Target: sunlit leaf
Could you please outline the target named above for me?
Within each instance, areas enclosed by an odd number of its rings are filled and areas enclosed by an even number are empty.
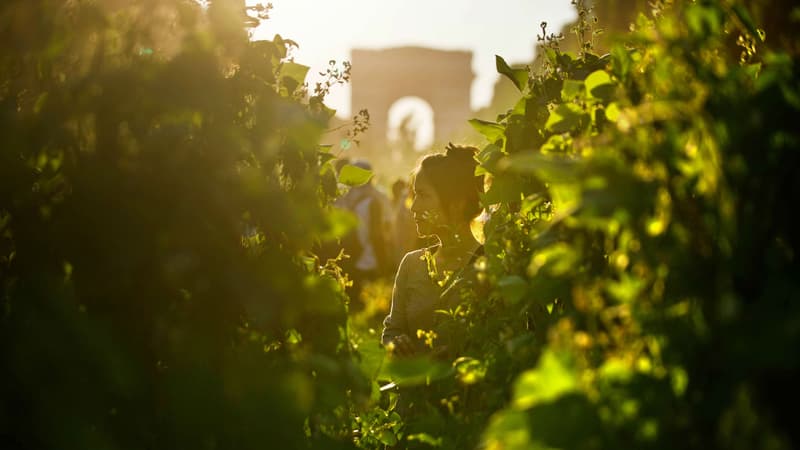
[[[303,84],[310,67],[290,61],[282,63],[280,70],[280,77],[283,83],[287,88],[290,93],[294,92],[299,86],[303,85]]]
[[[483,380],[486,375],[487,369],[486,364],[477,359],[469,357],[460,357],[452,363],[455,373],[456,379],[463,384],[467,385],[471,385]]]
[[[621,303],[629,303],[635,300],[645,286],[644,281],[627,273],[623,273],[620,277],[619,281],[614,281],[610,280],[606,283],[605,290]]]
[[[598,70],[588,75],[585,81],[586,91],[593,97],[600,99],[608,99],[612,96],[614,85],[609,74],[604,70]]]
[[[617,357],[613,357],[607,359],[600,367],[597,372],[600,380],[604,382],[627,382],[634,376],[634,371],[631,362]]]
[[[564,81],[562,88],[561,95],[562,100],[566,101],[570,101],[583,94],[585,89],[584,82],[580,80],[575,80],[569,79]]]
[[[532,152],[527,152],[523,153],[517,153],[500,161],[499,166],[501,169],[517,173],[532,173],[536,175],[546,182],[562,183],[563,182],[573,182],[577,180],[582,169],[582,162],[558,155],[555,156]]]
[[[368,182],[373,177],[373,172],[369,170],[353,165],[347,164],[342,167],[339,174],[338,181],[343,184],[353,187],[362,185]]]
[[[491,144],[502,138],[505,132],[505,128],[499,124],[478,119],[472,119],[468,122],[473,128],[485,137]]]
[[[518,90],[522,91],[527,87],[528,79],[528,69],[515,69],[510,67],[503,58],[496,54],[495,58],[497,71],[508,78],[516,86]]]
[[[503,410],[493,416],[484,434],[485,448],[490,449],[517,450],[532,450],[533,446],[528,426],[529,421],[527,416],[524,411],[507,410]]]
[[[359,222],[357,216],[351,212],[343,209],[336,208],[332,208],[326,217],[328,225],[328,232],[324,233],[320,238],[324,241],[338,239],[343,237],[349,232],[357,226]]]
[[[684,394],[689,383],[688,373],[684,368],[680,367],[675,367],[670,370],[670,379],[672,388],[675,395],[679,397]]]
[[[424,356],[401,358],[392,359],[382,367],[382,377],[388,379],[400,386],[411,386],[428,384],[433,381],[444,377],[451,373],[452,369],[443,363]]]
[[[582,123],[588,120],[588,114],[577,105],[570,103],[565,104],[559,104],[555,109],[550,111],[550,115],[545,125],[545,129],[557,133],[561,133],[569,131],[577,127]]]
[[[417,433],[415,434],[411,434],[407,436],[408,441],[417,441],[428,445],[432,447],[441,447],[444,440],[440,437],[434,437],[429,434],[425,433]]]
[[[616,102],[612,102],[606,107],[605,112],[606,119],[612,122],[616,122],[619,118],[620,114],[620,110],[618,105]]]
[[[514,383],[513,396],[513,406],[517,409],[527,409],[539,404],[554,401],[564,394],[575,391],[578,387],[578,378],[572,355],[565,353],[558,353],[548,349],[541,356],[536,368],[522,373]]]
[[[573,247],[563,242],[559,242],[539,250],[533,254],[527,269],[529,275],[534,276],[541,270],[545,268],[548,273],[555,276],[563,275],[571,271],[576,269],[580,261],[580,253]]]

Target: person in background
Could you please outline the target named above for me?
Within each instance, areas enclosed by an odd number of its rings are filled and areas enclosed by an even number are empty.
[[[413,200],[411,208],[418,235],[436,237],[438,244],[407,253],[400,263],[394,282],[390,312],[384,321],[382,344],[395,355],[404,356],[427,353],[443,357],[455,349],[447,347],[465,337],[456,336],[439,326],[444,315],[435,312],[453,308],[463,301],[464,289],[476,290],[477,286],[474,262],[483,253],[483,247],[472,234],[470,224],[481,212],[479,194],[483,189],[483,178],[475,176],[475,148],[448,144],[445,153],[429,155],[423,159],[415,171],[412,186]]]
[[[349,294],[351,301],[351,308],[357,310],[364,306],[360,298],[364,283],[375,279],[382,275],[387,273],[391,258],[388,237],[390,225],[387,219],[389,215],[387,209],[389,202],[388,198],[374,186],[372,178],[366,184],[353,187],[334,204],[353,213],[358,217],[359,225],[350,235],[344,238],[342,244],[346,253],[351,257],[342,265],[353,281]],[[365,160],[356,160],[350,164],[368,170],[372,170],[371,165]]]

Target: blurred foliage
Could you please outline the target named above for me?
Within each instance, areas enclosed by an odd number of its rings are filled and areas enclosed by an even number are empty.
[[[797,388],[800,336],[798,233],[792,210],[800,198],[800,182],[795,174],[800,147],[800,83],[796,55],[784,48],[788,33],[772,44],[743,5],[732,1],[653,2],[651,14],[638,16],[630,33],[619,37],[607,55],[594,55],[589,36],[578,54],[559,50],[557,37],[542,32],[545,66],[537,74],[511,67],[498,56],[497,69],[519,89],[519,100],[495,121],[473,120],[470,124],[486,138],[478,169],[491,183],[483,201],[491,216],[484,228],[486,257],[476,263],[491,295],[467,298],[450,322],[464,337],[450,371],[422,388],[402,387],[375,407],[386,414],[365,413],[407,447],[515,449],[672,448],[787,449],[800,446],[800,436],[791,418],[800,399]],[[436,364],[419,368],[417,375],[430,375]]]
[[[82,1],[11,0],[0,5],[0,136],[0,312],[0,445],[4,448],[274,448],[349,447],[351,434],[336,424],[348,399],[368,394],[348,345],[343,273],[313,256],[313,246],[348,231],[328,213],[327,202],[338,193],[327,147],[318,145],[333,113],[321,103],[325,92],[309,95],[304,80],[308,68],[290,60],[292,42],[277,36],[271,41],[251,41],[247,28],[260,18],[247,16],[244,1],[193,2],[184,0]],[[262,19],[269,8],[253,9]]]

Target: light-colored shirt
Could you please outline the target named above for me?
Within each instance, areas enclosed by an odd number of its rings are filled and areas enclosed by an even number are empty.
[[[436,247],[411,251],[405,255],[401,262],[396,275],[393,290],[390,314],[385,319],[381,342],[386,345],[399,335],[406,334],[414,342],[415,350],[420,351],[426,350],[423,340],[417,338],[417,330],[436,331],[438,322],[447,319],[445,315],[435,311],[453,309],[464,300],[462,296],[464,287],[470,287],[474,281],[475,272],[472,261],[452,276],[444,286],[440,286],[431,276],[425,256],[426,250],[433,254]],[[447,345],[448,336],[442,336],[440,331],[440,335],[433,345]]]

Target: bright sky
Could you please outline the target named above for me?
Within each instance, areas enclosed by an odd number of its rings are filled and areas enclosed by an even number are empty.
[[[270,19],[262,24],[254,33],[254,39],[271,39],[275,33],[297,42],[300,47],[294,54],[297,62],[311,66],[309,85],[313,86],[317,73],[326,69],[330,60],[349,61],[351,48],[383,48],[412,45],[451,50],[472,50],[474,79],[470,104],[475,109],[486,106],[491,100],[493,86],[497,78],[493,55],[498,54],[509,62],[528,62],[533,59],[539,25],[543,21],[548,21],[548,32],[557,32],[563,24],[573,20],[576,14],[569,0],[413,0],[394,1],[378,0],[271,0],[274,7]],[[348,118],[351,114],[349,86],[336,87],[325,102],[337,111],[337,115]],[[258,3],[258,0],[247,0],[248,4]]]

